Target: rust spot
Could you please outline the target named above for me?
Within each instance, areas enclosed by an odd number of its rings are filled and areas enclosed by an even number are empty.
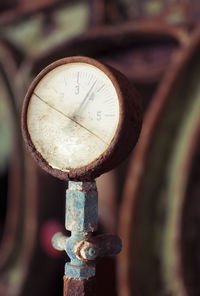
[[[64,276],[63,281],[64,279],[64,291],[63,296],[83,296],[87,295],[88,296],[92,296],[96,295],[95,290],[96,282],[96,278],[94,277],[89,279],[85,279],[79,280],[81,279],[75,279]]]
[[[124,160],[131,151],[137,142],[141,128],[142,120],[142,111],[140,99],[138,94],[131,84],[123,74],[109,66],[100,63],[92,58],[77,56],[61,59],[51,64],[41,71],[33,81],[25,97],[22,110],[22,132],[25,144],[27,148],[31,153],[36,162],[46,171],[50,174],[62,180],[80,180],[85,181],[94,179],[100,175],[116,167],[120,162]],[[51,70],[61,65],[75,62],[82,62],[90,64],[102,70],[111,80],[117,92],[119,101],[120,113],[119,121],[116,133],[111,143],[104,153],[103,153],[95,160],[86,166],[74,169],[68,168],[70,172],[65,172],[51,167],[42,156],[35,148],[31,140],[27,125],[27,113],[29,102],[35,88],[42,78]]]

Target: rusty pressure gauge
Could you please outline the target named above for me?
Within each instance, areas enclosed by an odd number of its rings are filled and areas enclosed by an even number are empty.
[[[140,103],[137,92],[123,75],[116,70],[93,59],[86,57],[70,57],[56,61],[45,68],[33,81],[25,97],[22,113],[22,127],[23,135],[26,145],[39,165],[50,174],[63,180],[90,180],[111,169],[118,165],[127,155],[132,149],[136,143],[140,132],[142,115]]]

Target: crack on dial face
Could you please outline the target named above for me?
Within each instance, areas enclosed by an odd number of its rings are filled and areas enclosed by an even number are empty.
[[[100,140],[105,144],[108,146],[109,144],[106,142],[101,138],[86,127],[84,126],[76,120],[76,114],[75,114],[71,116],[69,116],[64,113],[53,106],[44,100],[38,95],[34,92],[32,93],[41,101],[57,112],[59,113],[68,119],[79,125],[81,127],[86,130],[91,134],[93,135]]]

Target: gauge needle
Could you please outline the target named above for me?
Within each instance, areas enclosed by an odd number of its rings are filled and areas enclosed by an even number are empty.
[[[79,106],[78,110],[80,110],[85,103],[91,92],[95,85],[97,81],[96,79],[95,81],[87,93],[83,100]]]
[[[67,118],[77,124],[81,127],[86,130],[90,133],[92,134],[107,145],[108,147],[108,143],[107,143],[101,138],[96,134],[86,127],[82,125],[82,124],[77,121],[76,122],[75,116],[71,117],[72,116],[69,116],[58,109],[52,106],[50,105],[52,104],[50,104],[44,100],[34,92],[33,94],[40,100],[48,106],[54,110]]]

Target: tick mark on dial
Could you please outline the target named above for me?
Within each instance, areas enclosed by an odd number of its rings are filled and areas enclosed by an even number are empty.
[[[93,135],[100,140],[105,144],[108,146],[110,145],[106,142],[96,134],[94,133],[84,126],[74,119],[76,118],[75,115],[72,115],[72,117],[69,116],[64,113],[53,106],[49,104],[49,103],[44,100],[34,92],[32,93],[41,101],[46,104],[46,105],[62,115],[68,119],[72,121],[81,127],[86,130],[91,134]]]
[[[103,89],[103,87],[106,85],[104,84],[96,91],[98,92]]]
[[[88,84],[89,85],[90,84],[93,77],[94,76],[91,76],[89,81]]]
[[[113,98],[109,98],[109,99],[103,102],[103,103],[107,104],[106,103],[114,101],[113,100]]]
[[[78,71],[77,76],[77,84],[79,84],[79,79],[80,73]]]
[[[108,117],[114,117],[116,115],[114,114],[106,114],[103,116]]]

